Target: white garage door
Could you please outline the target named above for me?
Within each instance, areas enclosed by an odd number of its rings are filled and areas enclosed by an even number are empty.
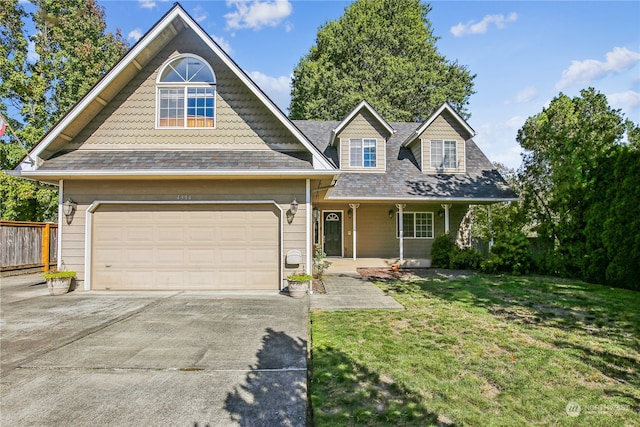
[[[211,289],[216,290],[279,289],[280,240],[278,210],[272,205],[103,205],[94,213],[92,236],[92,289],[131,290],[152,290]]]

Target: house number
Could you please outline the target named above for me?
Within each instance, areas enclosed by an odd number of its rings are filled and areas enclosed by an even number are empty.
[[[177,200],[191,200],[192,198],[192,196],[190,195],[178,195],[177,198]]]

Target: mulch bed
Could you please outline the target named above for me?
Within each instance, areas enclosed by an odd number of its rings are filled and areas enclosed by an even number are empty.
[[[407,279],[411,277],[448,277],[448,278],[474,275],[474,271],[426,268],[398,269],[400,270],[395,271],[390,268],[358,268],[357,270],[360,275],[370,280],[386,281]]]
[[[326,290],[322,281],[318,279],[314,279],[312,285],[312,289],[314,294],[326,294]]]

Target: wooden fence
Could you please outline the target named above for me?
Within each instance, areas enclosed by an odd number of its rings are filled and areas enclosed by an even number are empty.
[[[54,223],[24,222],[12,221],[0,221],[0,274],[4,275],[30,271],[48,271],[57,265],[58,235],[57,231],[58,225]]]

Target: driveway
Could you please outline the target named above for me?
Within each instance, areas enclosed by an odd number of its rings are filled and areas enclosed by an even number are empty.
[[[173,292],[73,292],[63,296],[49,297],[45,285],[32,286],[17,279],[1,278],[0,385],[0,425],[183,426],[304,426],[306,422],[306,369],[308,308],[306,299],[296,300],[272,293]]]

